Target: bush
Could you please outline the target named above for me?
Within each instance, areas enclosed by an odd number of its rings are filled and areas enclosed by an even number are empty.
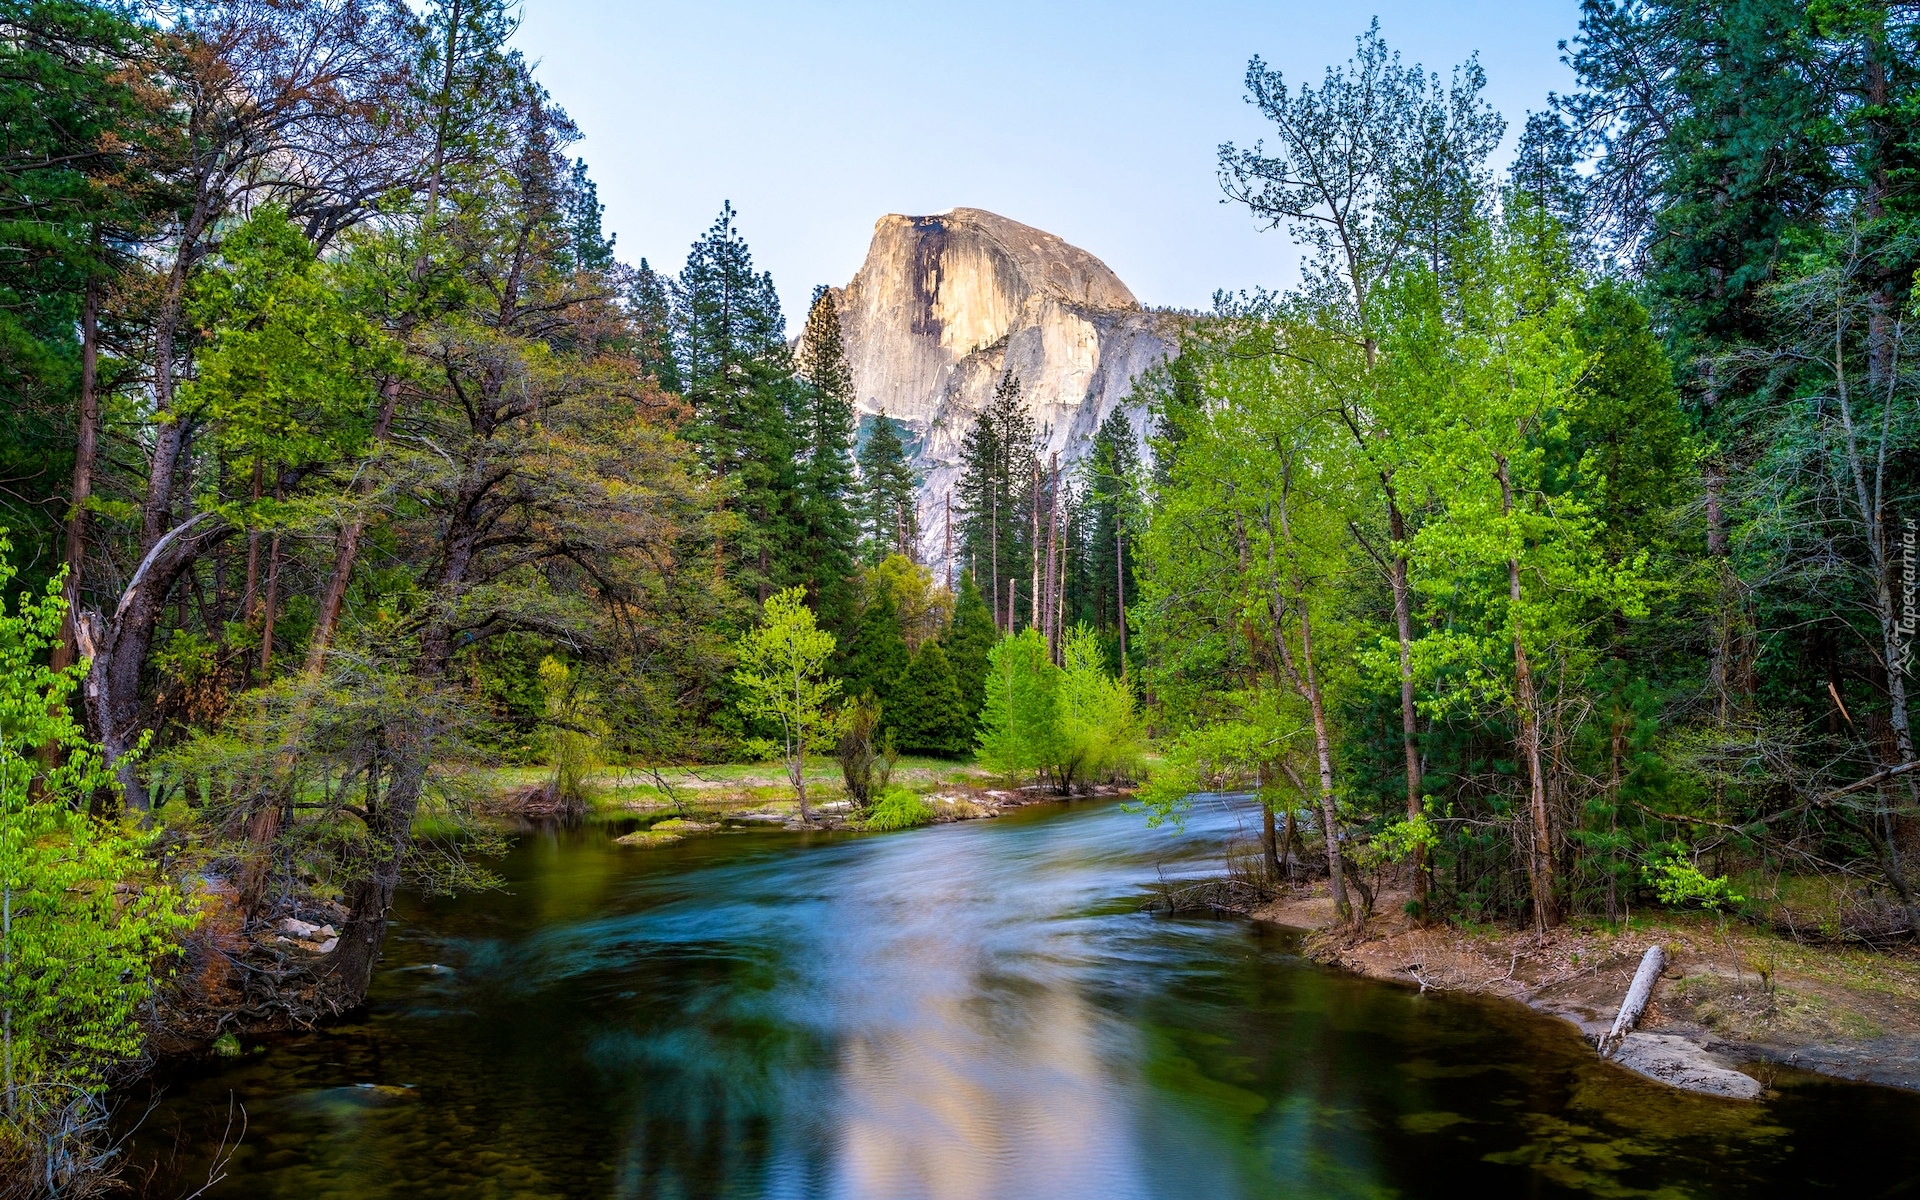
[[[1062,647],[1063,667],[1051,663],[1045,639],[1032,629],[997,643],[990,652],[979,738],[980,763],[1011,782],[1036,774],[1044,774],[1058,793],[1068,795],[1078,781],[1135,776],[1144,754],[1144,735],[1129,686],[1104,673],[1097,637],[1083,625],[1068,631]]]
[[[891,786],[884,791],[863,824],[867,830],[890,831],[906,829],[925,824],[932,820],[935,814],[931,805],[921,797],[905,787]]]

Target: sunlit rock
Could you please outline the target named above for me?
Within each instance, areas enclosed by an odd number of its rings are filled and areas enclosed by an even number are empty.
[[[1146,310],[1101,260],[1051,234],[982,210],[958,208],[930,216],[887,215],[878,220],[865,262],[850,284],[836,292],[845,345],[862,414],[884,411],[910,426],[915,467],[921,472],[920,517],[924,561],[938,564],[942,551],[942,505],[958,477],[960,445],[1002,378],[1010,371],[1019,378],[1045,454],[1058,451],[1065,466],[1083,458],[1098,427],[1114,409],[1127,404],[1136,376],[1175,352],[1180,316]],[[1142,438],[1145,425],[1137,405],[1128,415]]]

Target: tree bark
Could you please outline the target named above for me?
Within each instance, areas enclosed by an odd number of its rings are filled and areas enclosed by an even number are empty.
[[[1116,559],[1116,605],[1118,620],[1117,628],[1119,643],[1120,672],[1123,682],[1128,676],[1127,627],[1124,587],[1125,574],[1123,537],[1121,524],[1116,516],[1115,527]]]
[[[90,609],[82,612],[75,625],[79,653],[92,661],[82,690],[84,706],[103,755],[121,785],[125,804],[133,811],[145,812],[149,798],[128,754],[139,744],[141,719],[139,699],[140,678],[167,595],[180,576],[205,549],[233,533],[232,527],[212,512],[202,512],[168,530],[145,555],[126,586],[111,617]]]
[[[1030,509],[1031,587],[1030,595],[1031,627],[1039,631],[1042,627],[1041,565],[1040,528],[1040,470],[1036,456],[1031,464],[1032,496]]]
[[[314,630],[310,639],[304,669],[307,675],[316,676],[320,672],[342,609],[366,523],[365,515],[356,512],[342,528],[336,538],[335,557],[320,598]],[[383,384],[381,409],[372,434],[372,442],[376,452],[388,441],[400,394],[400,380],[392,378]],[[364,466],[355,490],[363,500],[374,488],[374,460],[370,460]]]
[[[1050,660],[1056,663],[1060,662],[1060,632],[1057,617],[1058,605],[1056,601],[1058,582],[1057,557],[1059,537],[1059,466],[1057,453],[1052,456],[1046,555],[1045,588],[1046,598],[1044,619],[1046,626]]]
[[[51,652],[51,667],[58,672],[77,662],[76,616],[80,608],[85,557],[86,506],[91,494],[93,470],[97,455],[100,415],[98,388],[98,286],[90,276],[86,286],[81,313],[81,374],[75,458],[64,537],[65,594],[67,607],[63,617],[61,639]]]
[[[1550,819],[1543,762],[1539,707],[1519,617],[1522,594],[1520,565],[1517,558],[1507,559],[1512,645],[1515,667],[1515,705],[1519,728],[1519,750],[1528,768],[1530,835],[1525,849],[1536,931],[1543,934],[1559,922],[1553,893],[1554,881]],[[1503,513],[1511,518],[1514,504],[1509,467],[1505,458],[1496,458],[1496,472],[1502,491]]]
[[[1329,866],[1330,885],[1338,917],[1344,922],[1352,919],[1353,913],[1345,880],[1344,857],[1339,844],[1339,824],[1329,728],[1312,648],[1311,618],[1302,606],[1298,614],[1301,633],[1301,653],[1296,664],[1284,630],[1279,623],[1284,606],[1275,605],[1273,638],[1283,667],[1295,691],[1308,701],[1311,716],[1319,778],[1318,801]]]
[[[1390,564],[1390,581],[1398,644],[1401,719],[1406,778],[1406,812],[1408,821],[1418,821],[1423,811],[1423,772],[1418,743],[1417,712],[1411,649],[1413,637],[1408,561],[1402,548],[1407,540],[1406,522],[1390,484],[1387,488],[1389,529],[1395,547]],[[1430,866],[1425,845],[1417,844],[1413,848],[1411,894],[1419,920],[1426,920],[1429,897]]]
[[[1263,845],[1266,867],[1271,886],[1278,887],[1282,874],[1279,855],[1276,819],[1273,810],[1263,800]]]

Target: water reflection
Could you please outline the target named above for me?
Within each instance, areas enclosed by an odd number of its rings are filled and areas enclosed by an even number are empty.
[[[1600,1065],[1570,1031],[1487,1002],[1410,993],[1328,973],[1292,958],[1284,935],[1227,921],[1156,919],[1138,910],[1156,879],[1209,870],[1247,811],[1221,797],[1175,835],[1104,804],[874,838],[740,834],[633,852],[595,830],[527,837],[508,863],[509,893],[412,906],[396,929],[368,1016],[235,1063],[182,1072],[136,1144],[143,1161],[168,1160],[150,1195],[176,1195],[220,1130],[230,1092],[249,1107],[252,1129],[217,1197],[827,1197],[950,1200],[1189,1197],[1504,1195],[1772,1195],[1829,1183],[1881,1193],[1920,1174],[1910,1135],[1920,1104],[1903,1093],[1792,1081],[1768,1104],[1740,1105],[1681,1096]]]

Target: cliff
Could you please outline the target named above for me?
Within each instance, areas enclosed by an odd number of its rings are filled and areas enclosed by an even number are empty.
[[[1176,350],[1179,317],[1144,311],[1131,292],[1099,259],[1051,234],[982,210],[960,208],[929,216],[885,215],[877,223],[865,261],[851,283],[835,293],[860,410],[867,415],[883,410],[908,424],[915,437],[915,465],[921,474],[922,561],[938,564],[942,551],[941,505],[958,478],[960,444],[1005,373],[1017,375],[1045,453],[1059,452],[1063,466],[1083,458],[1101,421],[1128,400],[1135,377]],[[1138,433],[1144,435],[1142,412],[1128,411]]]

